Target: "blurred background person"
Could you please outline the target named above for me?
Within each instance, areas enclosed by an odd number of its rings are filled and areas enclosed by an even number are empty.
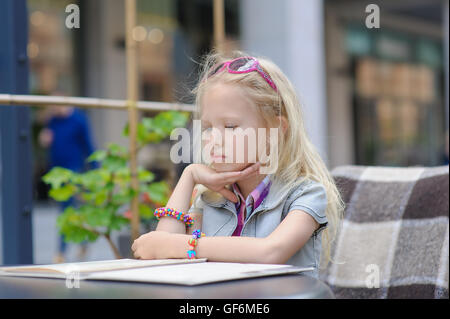
[[[59,166],[77,172],[82,172],[87,166],[86,160],[94,151],[93,141],[92,141],[88,119],[83,111],[69,106],[51,106],[48,110],[46,125],[41,131],[39,135],[39,142],[43,148],[49,148],[49,169]],[[60,234],[59,239],[58,251],[53,260],[54,263],[60,263],[65,262],[67,248],[67,244],[64,239],[64,235]],[[68,200],[61,203],[60,214],[69,206],[76,207],[78,204],[76,198],[73,197]],[[82,243],[78,255],[79,259],[83,259],[87,251],[87,243]],[[98,167],[98,163],[89,163],[92,169]]]

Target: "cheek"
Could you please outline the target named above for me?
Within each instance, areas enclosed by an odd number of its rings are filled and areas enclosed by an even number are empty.
[[[226,141],[225,149],[231,153],[228,154],[234,154],[234,162],[241,163],[253,163],[259,160],[259,149],[264,148],[264,142],[261,143],[258,138],[257,132],[255,129],[255,135],[249,134],[237,134],[234,136],[232,141]],[[258,145],[260,143],[262,147]]]

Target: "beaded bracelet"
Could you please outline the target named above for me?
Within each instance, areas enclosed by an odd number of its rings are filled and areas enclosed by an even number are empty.
[[[178,220],[183,221],[187,227],[191,227],[194,223],[194,219],[188,214],[168,207],[160,207],[155,209],[154,216],[156,216],[157,220],[164,216],[169,216],[177,219]]]
[[[196,247],[198,243],[198,239],[205,236],[206,235],[199,230],[201,229],[196,229],[192,234],[192,238],[189,239],[188,244],[192,247],[191,249],[187,251],[187,255],[188,259],[192,259],[196,257],[196,253],[195,248]]]

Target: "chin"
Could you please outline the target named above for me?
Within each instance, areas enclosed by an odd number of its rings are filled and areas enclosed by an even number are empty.
[[[213,163],[212,166],[217,172],[225,172],[238,171],[242,170],[247,167],[251,165],[253,163]]]

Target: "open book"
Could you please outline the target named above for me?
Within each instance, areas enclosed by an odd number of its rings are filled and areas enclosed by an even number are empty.
[[[239,279],[268,276],[281,274],[296,273],[313,270],[313,268],[299,268],[289,265],[251,264],[237,263],[207,262],[206,258],[200,259],[174,259],[144,260],[126,259],[86,262],[58,264],[0,267],[0,276],[38,277],[67,279],[72,278],[83,280],[101,280],[158,283],[186,285],[194,285]]]
[[[100,261],[55,264],[18,266],[0,267],[0,275],[7,276],[41,277],[50,278],[67,278],[68,274],[76,274],[81,279],[86,279],[95,273],[119,270],[128,270],[143,267],[149,267],[185,263],[205,262],[206,258],[202,259],[169,259],[149,260],[127,259],[119,259]]]

